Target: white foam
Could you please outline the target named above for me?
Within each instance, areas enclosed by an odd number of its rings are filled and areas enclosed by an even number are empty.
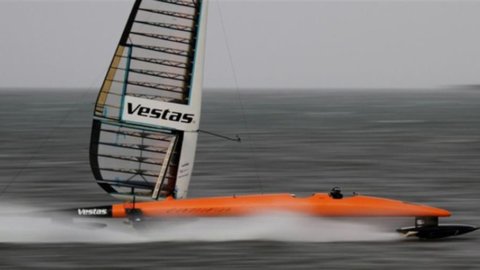
[[[13,212],[22,214],[13,214],[3,215],[0,227],[0,242],[19,243],[61,243],[70,242],[93,243],[130,243],[176,241],[248,241],[260,240],[294,242],[328,242],[373,241],[391,241],[401,239],[397,233],[385,231],[380,227],[376,225],[331,219],[317,218],[285,213],[277,213],[259,216],[232,218],[210,218],[191,220],[177,220],[151,223],[147,223],[147,228],[143,230],[136,230],[122,220],[95,220],[91,222],[109,222],[106,228],[95,228],[91,226],[84,226],[84,222],[64,223],[59,223],[47,218],[27,214],[32,209],[17,209]]]

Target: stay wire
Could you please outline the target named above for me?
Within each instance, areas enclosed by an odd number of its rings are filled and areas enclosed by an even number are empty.
[[[51,139],[54,132],[60,128],[74,111],[79,111],[81,103],[84,99],[87,94],[91,91],[95,82],[90,85],[92,86],[86,88],[81,94],[80,98],[75,100],[77,100],[72,109],[68,110],[65,114],[60,120],[58,124],[53,127],[44,139],[40,142],[35,150],[31,155],[25,164],[13,177],[4,187],[0,193],[0,199],[6,192],[17,180],[26,170],[30,168],[32,162],[35,156],[41,152],[47,145],[47,144]]]
[[[245,133],[247,147],[252,157],[254,173],[257,180],[258,181],[261,194],[264,194],[264,189],[263,182],[259,175],[258,170],[257,163],[254,159],[255,153],[254,149],[253,142],[251,138],[245,111],[245,107],[240,93],[238,80],[236,70],[234,64],[232,55],[230,47],[228,40],[228,36],[225,27],[224,20],[219,0],[214,2],[216,2],[219,14],[220,22],[224,37],[225,44],[227,51],[230,66],[231,70],[232,70],[236,93],[240,108],[242,113],[241,114],[244,127],[246,134]]]
[[[202,133],[206,134],[223,139],[230,141],[240,142],[242,141],[238,134],[237,134],[235,138],[226,136],[221,134],[216,133],[204,130],[198,130],[198,133]]]

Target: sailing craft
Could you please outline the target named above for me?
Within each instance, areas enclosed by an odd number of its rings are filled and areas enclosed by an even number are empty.
[[[150,218],[242,216],[271,211],[288,211],[315,216],[338,217],[415,217],[415,226],[398,229],[407,236],[416,236],[420,238],[438,238],[470,232],[479,228],[468,225],[438,225],[438,218],[451,216],[449,211],[437,208],[381,198],[362,196],[343,197],[339,189],[334,189],[329,194],[318,193],[306,198],[298,198],[290,194],[273,194],[187,199],[188,189],[193,168],[200,118],[207,11],[207,0],[135,0],[131,12],[96,102],[91,138],[90,161],[93,173],[97,182],[107,193],[126,202],[105,207],[93,207],[74,209],[77,216],[90,217],[127,218],[133,222],[141,222]]]

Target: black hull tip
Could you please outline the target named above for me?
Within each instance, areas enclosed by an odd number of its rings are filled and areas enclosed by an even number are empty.
[[[437,239],[461,235],[475,231],[480,229],[480,227],[475,226],[471,225],[459,224],[445,224],[443,225],[416,227],[414,226],[397,229],[397,232],[404,234],[407,237],[417,237],[421,239]]]

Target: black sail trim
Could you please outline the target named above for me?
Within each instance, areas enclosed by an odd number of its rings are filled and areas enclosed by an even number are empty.
[[[100,183],[107,184],[110,186],[128,187],[135,188],[145,189],[149,190],[153,190],[153,186],[149,183],[137,181],[125,182],[121,182],[117,180],[107,180],[103,179],[96,182]]]
[[[142,0],[135,0],[132,10],[130,14],[123,32],[119,43],[122,45],[126,46],[132,28],[140,6],[142,2]]]
[[[98,120],[94,120],[92,126],[91,137],[90,141],[91,141],[89,152],[90,165],[95,178],[96,180],[102,179],[101,173],[98,169],[99,165],[98,160],[98,145],[100,134],[101,126],[101,122]]]

